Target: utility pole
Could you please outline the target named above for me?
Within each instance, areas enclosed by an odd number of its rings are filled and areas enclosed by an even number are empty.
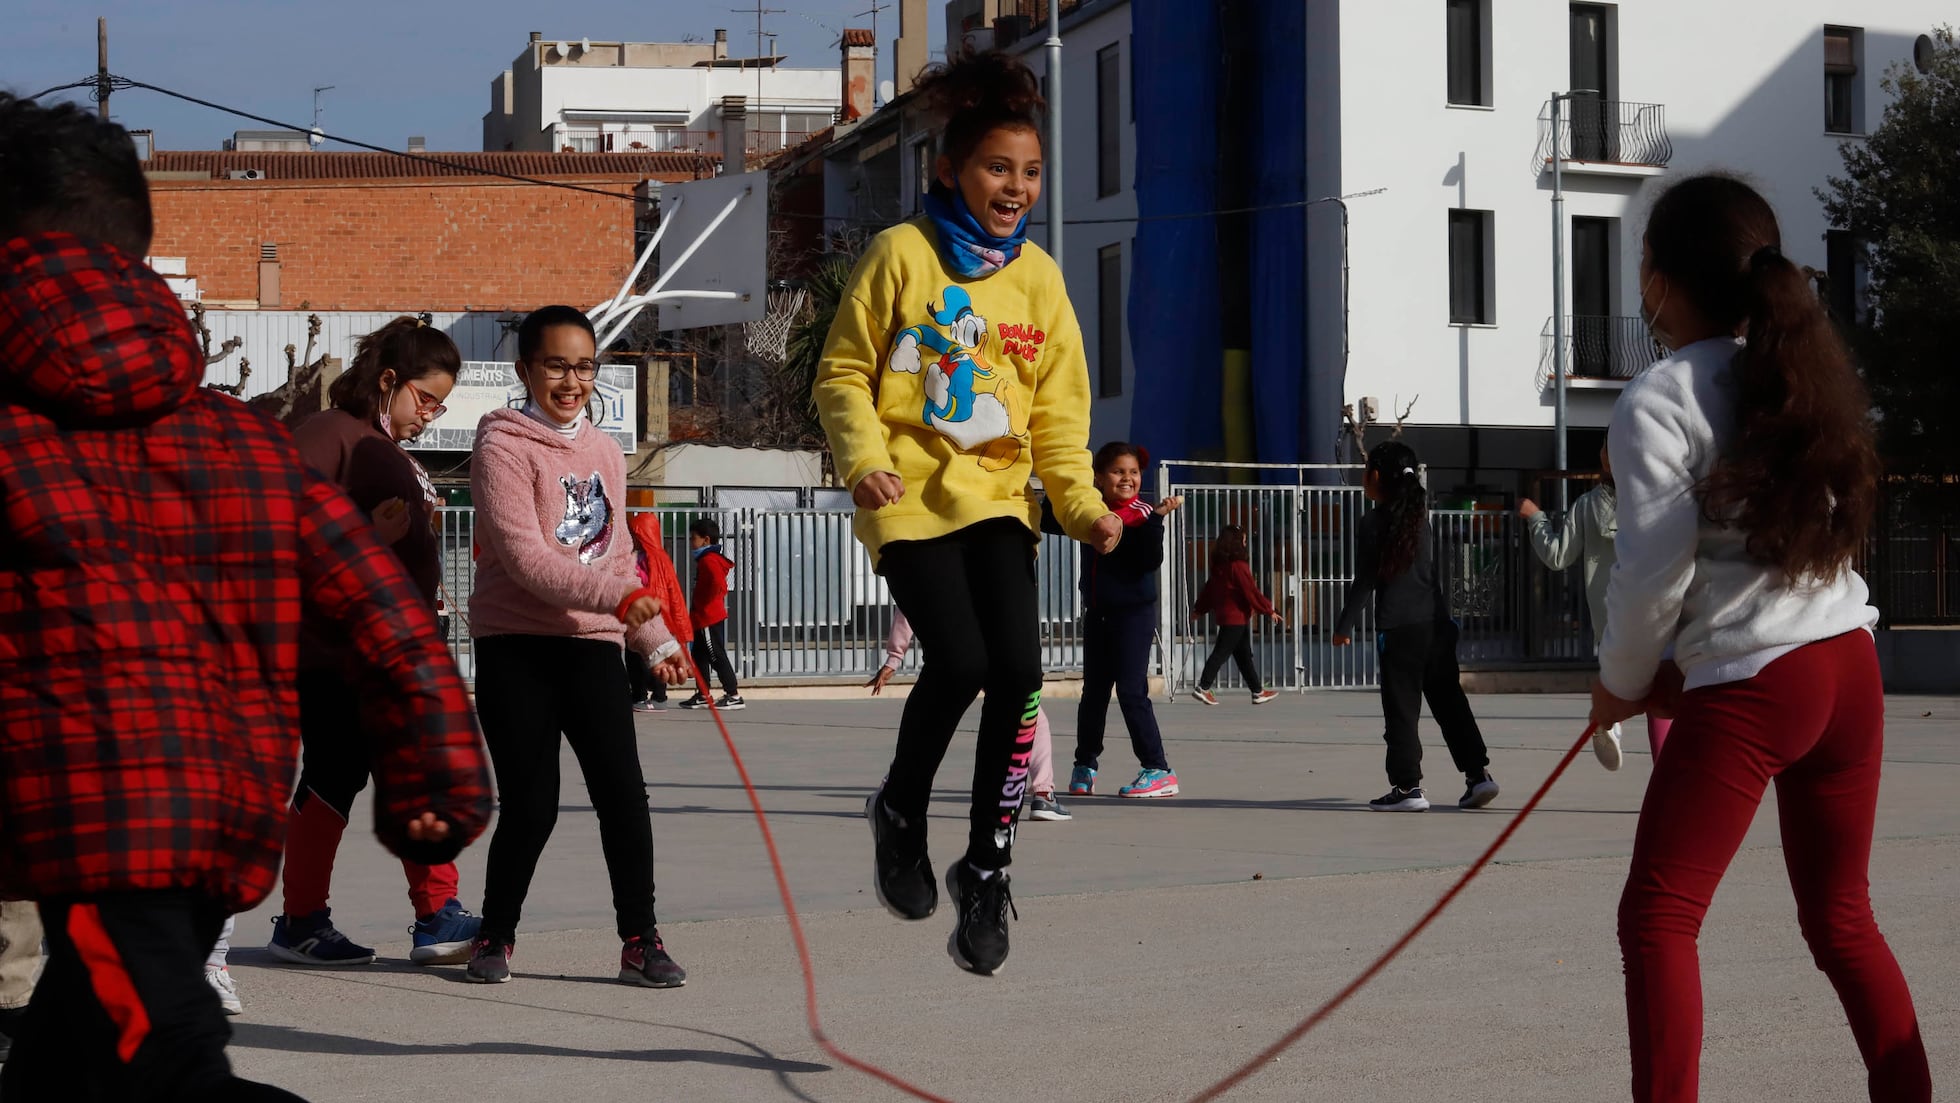
[[[108,63],[108,50],[106,24],[106,17],[98,17],[97,23],[98,53],[97,95],[99,118],[104,121],[110,120],[110,108],[109,104],[110,90]]]
[[[767,9],[763,0],[756,0],[754,8],[745,9],[730,9],[735,13],[756,15],[756,69],[757,87],[754,111],[760,113],[763,97],[763,77],[761,59],[764,55],[764,39],[766,35],[764,28],[764,17],[769,14],[783,14],[785,9]]]
[[[1568,467],[1567,346],[1564,279],[1564,236],[1565,220],[1562,184],[1563,137],[1561,131],[1562,105],[1576,96],[1594,96],[1597,91],[1576,89],[1564,93],[1554,92],[1550,100],[1551,153],[1552,167],[1554,338],[1553,366],[1555,391],[1555,463],[1558,473],[1555,502],[1558,509],[1563,512],[1568,506],[1568,488],[1565,473]]]
[[[1048,251],[1059,269],[1063,264],[1063,205],[1062,62],[1062,41],[1059,34],[1060,0],[1048,0],[1048,37],[1045,43],[1048,80],[1049,135],[1044,158],[1044,193],[1048,198]]]
[[[874,73],[871,81],[874,107],[878,106],[878,91],[880,83],[878,79],[876,66],[877,62],[879,38],[877,32],[877,21],[878,13],[891,7],[888,3],[882,3],[877,0],[872,0],[869,9],[856,14],[859,18],[870,16],[873,42]],[[901,36],[905,32],[901,26]]]

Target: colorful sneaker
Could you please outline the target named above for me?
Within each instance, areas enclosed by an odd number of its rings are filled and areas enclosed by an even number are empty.
[[[1053,793],[1046,796],[1034,795],[1029,798],[1028,813],[1030,819],[1051,822],[1065,822],[1072,819],[1072,815],[1066,807],[1053,799]]]
[[[676,988],[686,985],[687,973],[667,953],[659,933],[656,929],[651,935],[629,939],[623,946],[618,979],[622,982],[655,988]]]
[[[1500,789],[1493,776],[1486,769],[1478,775],[1466,775],[1467,788],[1465,793],[1458,803],[1458,807],[1464,809],[1479,809],[1488,805],[1499,795]]]
[[[961,968],[980,975],[994,975],[1002,966],[1009,953],[1008,917],[1011,911],[1018,920],[1018,911],[1013,909],[1009,876],[1004,869],[985,879],[967,860],[956,860],[946,875],[947,890],[957,903],[956,925],[948,944],[949,953]]]
[[[1078,765],[1073,767],[1068,790],[1069,795],[1076,796],[1093,795],[1098,770],[1092,767]]]
[[[1219,703],[1216,695],[1209,689],[1202,687],[1192,689],[1192,696],[1198,701],[1208,706],[1215,706]]]
[[[1280,695],[1275,691],[1266,689],[1252,694],[1252,704],[1257,705],[1265,704],[1275,699]]]
[[[724,694],[716,703],[715,707],[721,711],[739,711],[746,708],[745,700],[738,694]]]
[[[1610,771],[1617,771],[1623,763],[1621,739],[1621,725],[1615,724],[1608,728],[1594,730],[1592,734],[1592,747],[1596,756],[1604,768]]]
[[[514,941],[479,934],[472,947],[465,976],[465,980],[476,983],[505,983],[511,979],[509,961],[514,951]]]
[[[1175,796],[1179,791],[1178,779],[1174,772],[1168,770],[1142,769],[1134,781],[1118,790],[1119,797],[1132,798],[1153,798]]]
[[[909,825],[882,801],[883,784],[866,801],[865,812],[874,840],[874,887],[879,900],[894,916],[909,920],[922,920],[931,916],[937,907],[937,886],[930,867],[924,825]]]
[[[649,698],[635,703],[632,707],[635,713],[663,713],[669,709],[665,702]]]
[[[305,965],[334,967],[366,965],[376,961],[374,949],[357,945],[331,925],[329,908],[302,917],[278,916],[273,919],[274,934],[267,948],[276,957],[288,962]]]
[[[237,1016],[242,1014],[242,1003],[227,967],[206,964],[205,969],[205,979],[217,994],[223,1013],[229,1016]]]
[[[695,710],[706,709],[709,704],[709,698],[700,692],[696,693],[679,703],[680,708],[686,710]]]
[[[479,934],[481,919],[466,910],[456,898],[450,898],[442,908],[425,919],[420,919],[409,929],[413,939],[410,961],[419,965],[445,965],[464,964],[469,960],[473,943]]]
[[[1421,787],[1407,788],[1393,787],[1388,793],[1369,802],[1369,806],[1372,810],[1388,812],[1425,812],[1430,806]]]

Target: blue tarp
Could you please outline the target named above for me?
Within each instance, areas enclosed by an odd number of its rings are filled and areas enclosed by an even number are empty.
[[[1307,366],[1306,211],[1296,206],[1254,214],[1250,258],[1252,412],[1259,462],[1294,463],[1316,459],[1305,454],[1301,438]],[[1305,5],[1298,0],[1251,0],[1256,34],[1258,96],[1250,106],[1256,113],[1251,131],[1258,139],[1241,153],[1254,182],[1251,206],[1296,203],[1306,200],[1306,140]]]

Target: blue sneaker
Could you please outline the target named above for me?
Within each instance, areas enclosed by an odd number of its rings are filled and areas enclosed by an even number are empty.
[[[1095,768],[1077,765],[1073,767],[1067,793],[1074,796],[1093,795],[1097,772]]]
[[[377,958],[374,950],[354,943],[331,925],[329,908],[322,910],[303,917],[279,916],[273,919],[274,935],[266,948],[276,957],[297,964],[317,966],[350,966],[370,964]]]
[[[418,965],[445,965],[464,964],[469,961],[473,944],[481,926],[481,918],[467,911],[456,898],[450,898],[442,908],[427,918],[418,920],[410,930],[414,940],[409,960]]]

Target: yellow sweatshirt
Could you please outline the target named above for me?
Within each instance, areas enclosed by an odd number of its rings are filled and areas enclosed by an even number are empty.
[[[941,261],[932,224],[923,217],[885,230],[874,239],[857,266],[828,336],[813,393],[839,475],[849,489],[874,471],[896,473],[906,485],[902,500],[876,511],[858,510],[853,529],[876,563],[884,543],[940,537],[985,520],[1013,516],[1039,532],[1039,505],[1029,488],[1029,474],[1039,477],[1068,536],[1084,541],[1107,508],[1095,487],[1088,449],[1090,391],[1081,335],[1060,271],[1050,256],[1030,242],[1018,258],[988,277],[970,280],[952,274]]]

